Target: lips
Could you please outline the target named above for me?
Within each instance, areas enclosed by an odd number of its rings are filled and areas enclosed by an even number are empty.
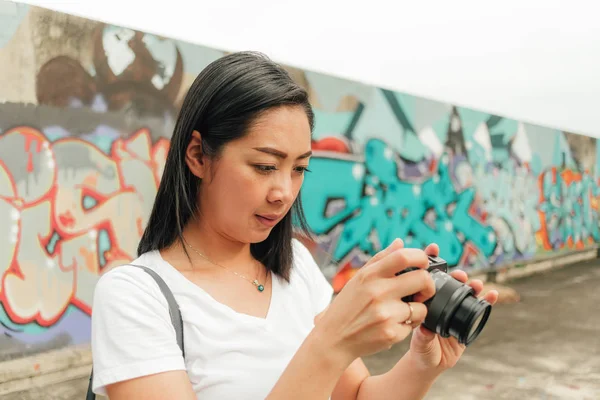
[[[256,214],[257,219],[264,225],[270,227],[272,227],[276,225],[282,217],[282,215],[272,214]]]
[[[266,219],[273,220],[277,220],[281,218],[281,215],[275,214],[256,214],[260,217],[262,217]]]

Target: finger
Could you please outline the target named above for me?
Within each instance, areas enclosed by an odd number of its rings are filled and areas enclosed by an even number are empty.
[[[406,303],[403,303],[406,315],[401,318],[400,323],[411,326],[413,329],[423,323],[427,314],[427,308],[424,304],[416,302],[410,302]]]
[[[383,324],[379,323],[371,324],[371,326],[366,328],[365,333],[366,337],[371,337],[373,342],[379,342],[386,347],[390,348],[395,344],[405,339],[413,331],[412,326],[401,323],[397,323],[393,320],[390,319]]]
[[[390,278],[396,277],[396,273],[404,270],[409,267],[414,267],[424,269],[428,268],[428,258],[424,251],[416,248],[403,248],[392,252],[387,256],[381,259],[372,266],[376,269],[378,275],[383,277]]]
[[[414,300],[419,302],[424,301],[432,297],[435,293],[435,284],[429,272],[423,269],[419,269],[401,275],[390,281],[390,287],[388,291],[391,295],[400,297],[401,298],[410,295],[415,295]]]
[[[396,238],[390,245],[383,250],[374,255],[364,266],[363,268],[367,266],[377,262],[393,252],[400,249],[404,248],[404,243],[402,239]]]
[[[396,333],[396,337],[393,339],[392,344],[395,344],[403,340],[407,337],[409,336],[413,329],[410,325],[405,324],[401,323],[396,323],[398,324],[393,324],[393,328],[390,329],[393,329]]]
[[[483,288],[483,283],[482,281],[478,279],[474,279],[468,284],[474,289],[475,293],[475,296],[477,296],[482,292]]]
[[[373,319],[380,322],[390,322],[396,324],[402,324],[411,325],[415,323],[418,324],[424,321],[427,313],[427,308],[424,304],[416,302],[405,302],[395,298],[394,301],[389,301],[380,307],[372,308],[371,310]]]
[[[464,271],[460,270],[456,270],[450,273],[450,275],[454,278],[463,283],[466,283],[468,279],[468,276]]]
[[[437,244],[433,243],[430,243],[425,249],[425,253],[430,256],[435,256],[436,258],[439,254],[439,247]]]
[[[490,303],[492,305],[496,304],[496,301],[497,303],[499,297],[499,293],[495,290],[490,290],[484,297],[484,299]]]
[[[450,275],[454,278],[463,283],[467,283],[468,279],[468,275],[463,271],[459,270],[457,270],[450,273]],[[483,283],[480,279],[475,279],[468,283],[474,290],[477,297],[480,294],[483,289]]]

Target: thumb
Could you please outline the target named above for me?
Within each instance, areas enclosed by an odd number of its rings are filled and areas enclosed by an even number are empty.
[[[430,352],[433,348],[434,341],[435,337],[435,333],[426,328],[421,324],[417,329],[413,330],[413,334],[411,340],[412,348],[414,345],[414,349],[420,353],[426,353]]]

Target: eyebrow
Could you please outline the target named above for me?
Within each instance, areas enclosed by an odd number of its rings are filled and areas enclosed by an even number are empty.
[[[267,154],[270,154],[283,159],[287,158],[288,155],[286,153],[276,149],[268,147],[257,147],[253,149]],[[312,155],[312,151],[309,150],[309,151],[300,155],[297,159],[302,159],[310,157]]]

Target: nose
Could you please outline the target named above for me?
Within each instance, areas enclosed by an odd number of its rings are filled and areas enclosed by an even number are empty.
[[[293,201],[294,196],[292,178],[289,176],[283,176],[287,174],[279,174],[278,178],[269,192],[267,199],[271,203],[278,203],[288,204]]]

